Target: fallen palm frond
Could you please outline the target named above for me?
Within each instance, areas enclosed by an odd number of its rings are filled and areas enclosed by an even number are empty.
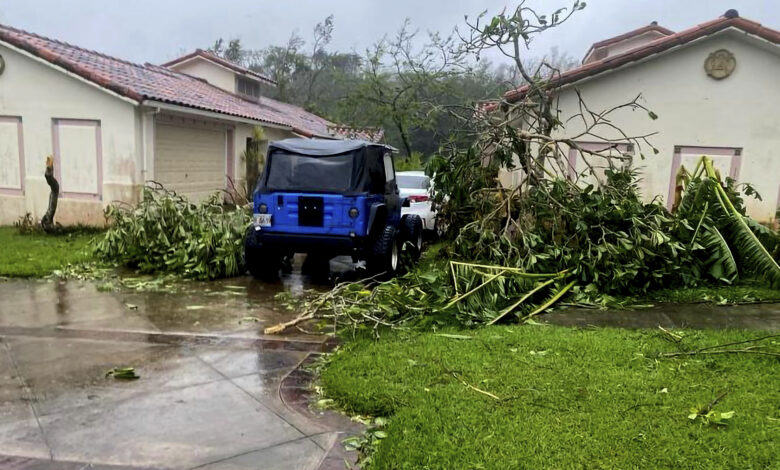
[[[691,174],[682,166],[678,173],[679,179],[682,183],[682,189],[675,204],[678,216],[684,221],[699,220],[689,245],[699,254],[695,259],[701,271],[708,273],[717,280],[732,282],[738,278],[740,272],[747,272],[764,279],[771,285],[780,285],[780,266],[776,260],[780,237],[775,231],[763,226],[746,216],[739,193],[734,188],[733,180],[728,180],[724,183],[709,157],[702,156]],[[747,194],[753,193],[752,188]]]

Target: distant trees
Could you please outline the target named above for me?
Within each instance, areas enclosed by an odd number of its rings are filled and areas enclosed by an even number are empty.
[[[436,151],[442,143],[458,136],[452,133],[463,123],[449,112],[453,109],[473,110],[479,101],[496,98],[523,79],[516,64],[503,64],[496,66],[485,60],[475,62],[466,56],[459,41],[432,33],[423,38],[407,20],[394,36],[383,38],[362,53],[333,51],[329,49],[335,26],[334,16],[330,15],[314,27],[310,44],[295,32],[282,44],[259,49],[245,49],[239,39],[224,40],[220,37],[209,50],[222,57],[268,76],[278,82],[275,88],[264,90],[267,96],[298,105],[334,121],[358,127],[382,127],[389,143],[401,149],[407,158],[417,151],[427,156]],[[553,48],[545,58],[528,61],[524,69],[534,69],[541,63],[552,64],[559,70],[565,70],[578,64],[571,57]]]

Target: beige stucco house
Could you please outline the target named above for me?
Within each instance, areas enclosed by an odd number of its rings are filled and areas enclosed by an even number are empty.
[[[567,122],[565,136],[578,135],[582,129],[581,120],[570,118],[579,112],[577,90],[592,110],[601,111],[632,100],[641,93],[640,102],[658,116],[657,120],[650,119],[647,112],[625,109],[611,115],[611,121],[631,136],[656,133],[648,140],[660,152],[656,155],[648,144],[637,148],[627,143],[617,143],[615,150],[633,155],[632,166],[640,171],[642,192],[648,200],[660,195],[668,206],[673,196],[674,177],[680,165],[690,168],[701,155],[711,156],[722,175],[753,184],[762,196],[762,201],[748,199],[747,209],[750,215],[763,222],[773,219],[780,203],[780,32],[740,17],[736,11],[731,10],[718,19],[675,33],[654,23],[614,38],[596,43],[588,51],[580,67],[565,72],[559,77],[561,87],[557,93],[562,122]],[[586,167],[579,152],[569,150],[568,159],[570,176],[577,179]],[[606,146],[598,138],[579,143],[589,150],[598,151]],[[505,94],[505,100],[516,101],[523,96],[523,87]],[[510,185],[519,181],[518,174],[504,174],[504,182]],[[617,133],[602,129],[604,139],[621,139]]]
[[[274,81],[200,50],[163,66],[136,64],[13,28],[0,25],[0,225],[9,224],[29,212],[38,220],[46,210],[49,189],[43,176],[46,155],[53,155],[61,191],[56,220],[63,224],[103,222],[103,208],[113,201],[135,202],[145,181],[154,180],[197,201],[217,190],[229,188],[229,181],[242,185],[246,167],[240,159],[255,126],[261,126],[269,141],[294,136],[333,138],[330,122],[298,107],[260,96],[259,85],[272,86]]]

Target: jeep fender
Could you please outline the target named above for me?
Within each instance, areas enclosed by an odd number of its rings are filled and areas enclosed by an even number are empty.
[[[371,236],[384,229],[387,218],[387,208],[385,203],[375,203],[370,207],[368,222],[368,235]]]

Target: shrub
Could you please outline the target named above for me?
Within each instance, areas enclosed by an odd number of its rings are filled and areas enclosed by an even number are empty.
[[[216,193],[199,204],[193,204],[184,197],[158,186],[144,188],[142,200],[135,208],[122,204],[114,204],[106,208],[105,215],[109,228],[103,238],[95,244],[95,254],[102,259],[149,273],[172,273],[195,279],[210,279],[239,275],[243,268],[243,246],[244,234],[250,222],[250,214],[246,209],[226,210],[220,203],[220,194]]]

